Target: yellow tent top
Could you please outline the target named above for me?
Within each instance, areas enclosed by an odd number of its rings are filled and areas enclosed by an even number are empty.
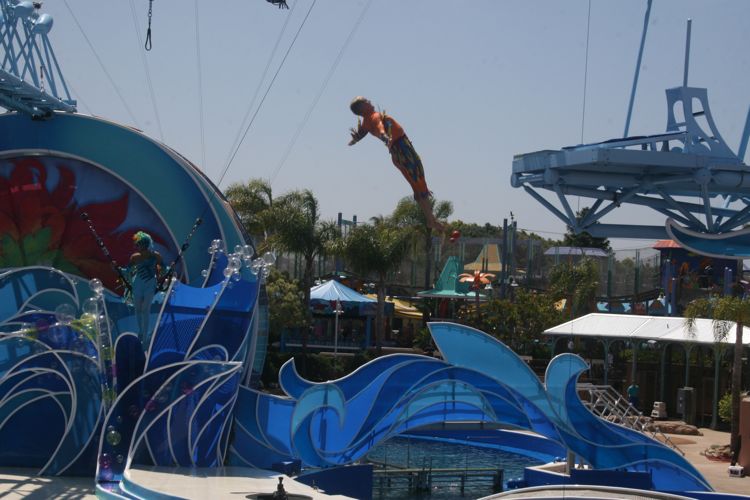
[[[464,271],[482,271],[500,273],[501,271],[501,262],[499,248],[498,244],[485,244],[476,259],[472,262],[464,265]]]
[[[422,319],[422,313],[418,309],[407,302],[402,300],[390,297],[386,297],[386,302],[394,303],[394,315],[398,317],[413,319]],[[377,299],[377,294],[367,294],[366,296]]]

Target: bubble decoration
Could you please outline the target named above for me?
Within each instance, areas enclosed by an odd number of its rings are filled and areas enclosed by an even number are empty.
[[[97,277],[89,281],[89,286],[92,291],[97,295],[101,295],[103,291],[103,286],[102,282]]]
[[[68,303],[60,303],[55,309],[55,317],[58,323],[65,325],[69,325],[75,318],[76,314],[76,308],[72,305]]]

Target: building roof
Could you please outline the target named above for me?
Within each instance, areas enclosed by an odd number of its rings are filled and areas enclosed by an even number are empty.
[[[484,271],[500,273],[502,269],[499,248],[498,244],[485,244],[480,252],[474,261],[464,265],[464,271],[477,271],[475,270]]]
[[[670,342],[714,344],[714,322],[710,319],[696,319],[694,333],[689,333],[685,325],[685,318],[679,317],[663,317],[596,313],[592,313],[553,327],[543,332],[545,335],[591,337],[599,338],[652,340]],[[723,342],[733,344],[735,340],[735,324],[730,322],[730,329]],[[743,344],[750,345],[750,335],[744,335]]]
[[[664,240],[658,240],[651,248],[661,250],[664,249],[680,249],[683,247],[671,239],[662,239]]]
[[[606,251],[600,248],[584,247],[575,247],[558,246],[547,249],[544,253],[545,256],[553,256],[557,255],[562,256],[574,256],[597,257],[608,257],[609,255]]]

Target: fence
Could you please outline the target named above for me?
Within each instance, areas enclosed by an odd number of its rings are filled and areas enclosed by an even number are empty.
[[[556,265],[570,262],[577,263],[582,257],[565,255],[555,251],[550,242],[521,233],[509,242],[505,252],[502,238],[462,238],[454,243],[437,238],[433,238],[433,251],[428,256],[420,245],[414,245],[399,269],[389,277],[389,293],[393,295],[412,295],[431,286],[437,280],[448,257],[455,256],[463,263],[466,273],[476,269],[495,274],[498,287],[504,269],[506,280],[511,279],[520,286],[543,290],[548,288],[550,273]],[[615,297],[646,293],[660,288],[660,251],[650,248],[613,251],[608,257],[591,257],[597,269],[599,277],[597,295],[601,297]],[[291,278],[301,279],[304,271],[304,261],[296,254],[281,254],[277,260],[277,268],[288,273]],[[316,278],[329,276],[336,271],[336,259],[330,256],[322,256],[315,260],[313,273]],[[359,288],[364,282],[360,279],[354,286]]]

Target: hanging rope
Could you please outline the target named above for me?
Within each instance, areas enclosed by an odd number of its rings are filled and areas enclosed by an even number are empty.
[[[149,0],[148,19],[148,23],[145,41],[144,47],[146,51],[150,51],[152,48],[152,32],[151,28],[152,20],[153,0]]]
[[[160,140],[164,143],[164,136],[154,89],[147,58],[143,51],[138,50],[146,78],[149,95]],[[138,20],[134,0],[130,0],[131,15],[136,38],[136,39],[139,44],[141,39],[138,25]]]

